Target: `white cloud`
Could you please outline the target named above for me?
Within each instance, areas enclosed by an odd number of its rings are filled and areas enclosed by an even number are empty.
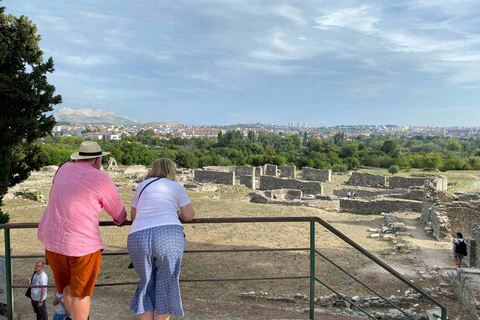
[[[115,63],[118,61],[115,58],[104,55],[93,55],[89,54],[79,55],[71,55],[60,53],[54,53],[53,56],[66,63],[70,65],[86,67],[91,66],[98,66],[106,64]]]
[[[362,32],[369,33],[375,31],[375,26],[379,21],[380,19],[376,17],[371,13],[372,9],[368,5],[363,5],[356,8],[352,8],[342,9],[326,15],[319,17],[316,21],[318,25],[317,28],[324,29],[328,29],[333,26],[334,27],[343,27],[348,28]]]
[[[169,52],[155,51],[157,52],[148,52],[148,55],[152,57],[158,62],[163,63],[171,60],[172,58]]]
[[[297,8],[287,5],[280,5],[282,6],[278,6],[274,7],[273,11],[275,14],[285,18],[294,22],[298,25],[301,26],[306,26],[307,24],[306,20],[302,17],[302,12]]]

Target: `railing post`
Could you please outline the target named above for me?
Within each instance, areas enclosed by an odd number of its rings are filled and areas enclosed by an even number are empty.
[[[441,320],[447,320],[447,309],[445,307],[441,307],[442,312],[441,313]]]
[[[6,284],[7,306],[7,320],[13,320],[13,300],[12,277],[12,273],[11,275],[12,270],[11,259],[10,236],[10,230],[8,227],[4,229],[5,251],[5,265],[6,269],[5,272]]]
[[[316,251],[315,244],[315,221],[310,221],[310,320],[314,320],[315,314],[315,305],[314,301],[315,297],[315,249]]]

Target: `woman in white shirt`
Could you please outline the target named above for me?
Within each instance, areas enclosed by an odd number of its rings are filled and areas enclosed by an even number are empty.
[[[190,221],[194,219],[195,213],[185,190],[181,184],[175,181],[176,171],[176,166],[170,159],[162,158],[155,161],[145,180],[138,185],[131,207],[131,218],[133,222],[129,232],[128,241],[128,250],[135,270],[141,279],[131,305],[131,310],[140,316],[140,320],[154,320],[156,308],[156,320],[168,320],[171,315],[180,316],[184,315],[180,293],[179,284],[180,268],[186,241],[181,221]]]

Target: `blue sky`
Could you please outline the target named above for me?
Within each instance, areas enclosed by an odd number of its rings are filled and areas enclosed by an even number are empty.
[[[480,0],[335,1],[177,0],[173,1],[151,0],[126,1],[122,0],[3,0],[7,13],[27,16],[37,24],[45,57],[54,57],[56,72],[48,78],[63,97],[62,107],[104,109],[142,121],[177,121],[188,124],[225,124],[263,122],[282,124],[290,122],[307,122],[309,126],[330,126],[344,124],[452,125],[480,126]]]

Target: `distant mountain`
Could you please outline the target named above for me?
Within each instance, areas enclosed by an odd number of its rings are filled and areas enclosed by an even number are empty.
[[[128,125],[139,125],[139,122],[133,119],[123,116],[119,115],[112,111],[96,110],[87,108],[85,109],[72,109],[64,107],[59,110],[53,114],[55,118],[58,122],[66,122],[78,124],[105,124]]]

